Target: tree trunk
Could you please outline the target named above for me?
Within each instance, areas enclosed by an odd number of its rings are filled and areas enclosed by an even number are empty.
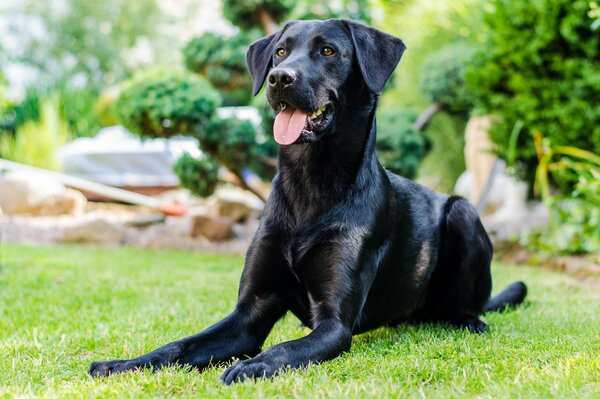
[[[277,31],[278,27],[272,17],[264,8],[260,7],[257,10],[258,17],[261,25],[264,31],[269,35],[274,33]]]

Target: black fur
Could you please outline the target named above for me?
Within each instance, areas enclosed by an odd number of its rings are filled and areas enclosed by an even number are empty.
[[[277,175],[258,230],[248,251],[240,283],[238,303],[230,315],[205,331],[169,344],[135,359],[92,363],[90,375],[99,376],[146,367],[158,368],[169,364],[188,364],[200,369],[235,357],[245,359],[229,367],[220,378],[227,384],[249,378],[271,376],[288,367],[294,368],[331,359],[350,349],[352,336],[382,326],[411,321],[445,322],[480,333],[486,326],[478,317],[484,312],[522,303],[526,292],[525,284],[517,283],[490,301],[492,246],[475,210],[466,200],[437,193],[383,169],[375,154],[375,112],[377,96],[395,68],[405,47],[400,40],[361,24],[342,20],[291,22],[284,29],[253,44],[248,51],[249,68],[255,81],[254,92],[259,91],[269,74],[286,69],[293,77],[293,84],[282,84],[271,78],[267,96],[275,110],[282,102],[309,113],[324,104],[329,104],[330,120],[320,131],[304,133],[298,143],[281,147]],[[261,347],[273,325],[289,310],[314,331],[303,338],[279,344],[261,352]],[[322,54],[322,46],[330,46],[336,53],[327,57]],[[285,57],[273,55],[278,48],[285,49]]]

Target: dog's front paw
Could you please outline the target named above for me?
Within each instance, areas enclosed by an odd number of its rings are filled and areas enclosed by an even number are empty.
[[[266,359],[265,360],[255,358],[239,362],[231,366],[224,372],[220,378],[222,382],[228,385],[233,383],[242,382],[248,379],[267,378],[274,376],[280,369],[273,363]]]
[[[94,362],[90,366],[89,374],[93,377],[103,377],[108,376],[112,374],[125,372],[140,369],[145,365],[129,360],[110,360],[112,361]]]

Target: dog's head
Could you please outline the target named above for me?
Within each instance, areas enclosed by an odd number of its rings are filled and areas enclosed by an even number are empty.
[[[268,101],[277,113],[274,125],[275,140],[282,145],[303,142],[312,142],[334,129],[336,118],[348,102],[347,96],[360,94],[360,88],[352,85],[361,84],[375,94],[379,94],[395,68],[405,48],[401,40],[378,30],[356,22],[344,20],[329,20],[325,21],[294,21],[287,24],[283,29],[252,44],[247,52],[247,61],[253,80],[253,95],[257,94],[266,80]],[[355,82],[357,75],[359,82]]]

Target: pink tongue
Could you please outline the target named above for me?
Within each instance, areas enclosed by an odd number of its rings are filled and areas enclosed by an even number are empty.
[[[297,109],[288,109],[286,108],[277,115],[275,119],[273,128],[275,141],[281,145],[288,145],[293,143],[299,138],[306,123],[307,114]]]

